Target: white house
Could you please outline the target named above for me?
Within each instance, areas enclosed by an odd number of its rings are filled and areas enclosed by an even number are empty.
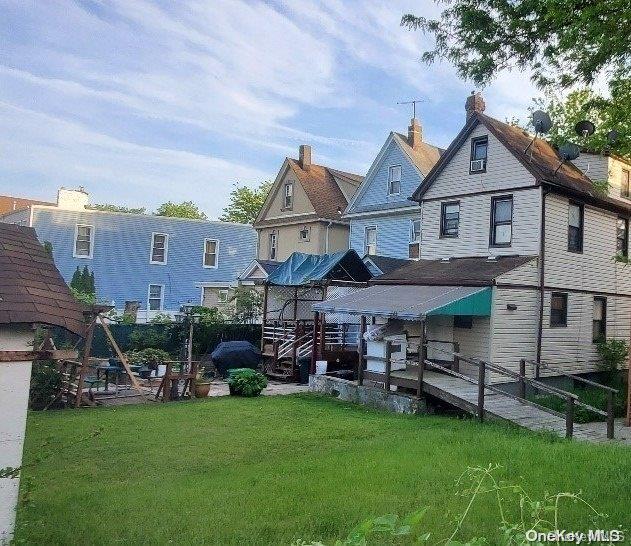
[[[629,187],[630,163],[602,154],[582,153],[575,162],[563,162],[554,147],[542,139],[535,139],[523,130],[484,115],[484,99],[478,94],[466,99],[466,124],[411,196],[421,207],[420,259],[370,282],[374,285],[353,296],[316,304],[313,309],[323,312],[343,311],[374,317],[379,321],[404,319],[403,329],[410,335],[418,334],[422,322],[430,339],[460,343],[460,352],[517,370],[521,358],[543,361],[572,374],[595,371],[598,358],[595,341],[604,338],[629,340],[631,320],[631,269],[613,260],[616,254],[628,254],[628,229],[631,206]],[[593,182],[605,179],[609,182],[608,194],[600,193]],[[413,295],[409,286],[418,287]]]

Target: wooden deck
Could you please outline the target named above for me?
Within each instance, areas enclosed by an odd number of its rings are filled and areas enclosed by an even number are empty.
[[[508,421],[522,427],[535,431],[551,431],[563,437],[566,433],[566,415],[553,413],[515,398],[511,398],[485,388],[484,419]],[[422,389],[424,393],[435,397],[451,405],[474,415],[478,415],[478,386],[463,379],[442,373],[426,370],[423,377]],[[574,424],[573,437],[580,440],[595,442],[607,441],[607,431],[606,422],[584,424]],[[416,368],[409,368],[405,370],[391,371],[390,385],[418,389],[418,373]],[[366,380],[383,383],[384,375],[366,371],[364,376]],[[617,432],[616,437],[626,442],[624,435]],[[617,423],[616,429],[622,428],[622,423]]]

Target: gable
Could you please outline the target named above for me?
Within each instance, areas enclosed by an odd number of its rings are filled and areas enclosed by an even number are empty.
[[[408,199],[422,181],[422,176],[407,154],[403,151],[391,134],[385,144],[377,158],[371,167],[350,206],[347,210],[347,215],[371,210],[417,206]],[[389,167],[401,165],[401,192],[397,195],[388,195],[388,181]]]
[[[536,179],[521,163],[494,135],[485,125],[478,123],[455,151],[423,195],[423,199],[431,199],[466,194],[509,189],[536,185]],[[469,174],[471,150],[471,139],[482,136],[488,136],[488,147],[486,172]]]
[[[290,217],[302,214],[315,214],[315,210],[308,197],[297,176],[290,166],[288,160],[285,160],[278,175],[271,188],[264,205],[254,225],[265,220],[286,217]],[[293,205],[291,209],[284,209],[283,205],[284,191],[284,187],[286,183],[293,183]]]

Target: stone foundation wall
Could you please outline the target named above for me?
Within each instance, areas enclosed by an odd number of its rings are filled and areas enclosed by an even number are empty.
[[[428,413],[425,400],[392,391],[388,393],[381,388],[367,385],[358,386],[355,382],[324,375],[310,375],[309,380],[309,391],[333,396],[341,400],[364,405],[397,413],[411,414]]]

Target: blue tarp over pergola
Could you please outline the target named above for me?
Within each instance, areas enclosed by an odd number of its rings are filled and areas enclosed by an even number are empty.
[[[334,280],[356,282],[366,282],[373,276],[355,250],[348,250],[335,253],[322,255],[314,255],[295,252],[273,272],[268,276],[267,283],[271,285],[284,286],[302,286],[322,282],[328,280]]]

